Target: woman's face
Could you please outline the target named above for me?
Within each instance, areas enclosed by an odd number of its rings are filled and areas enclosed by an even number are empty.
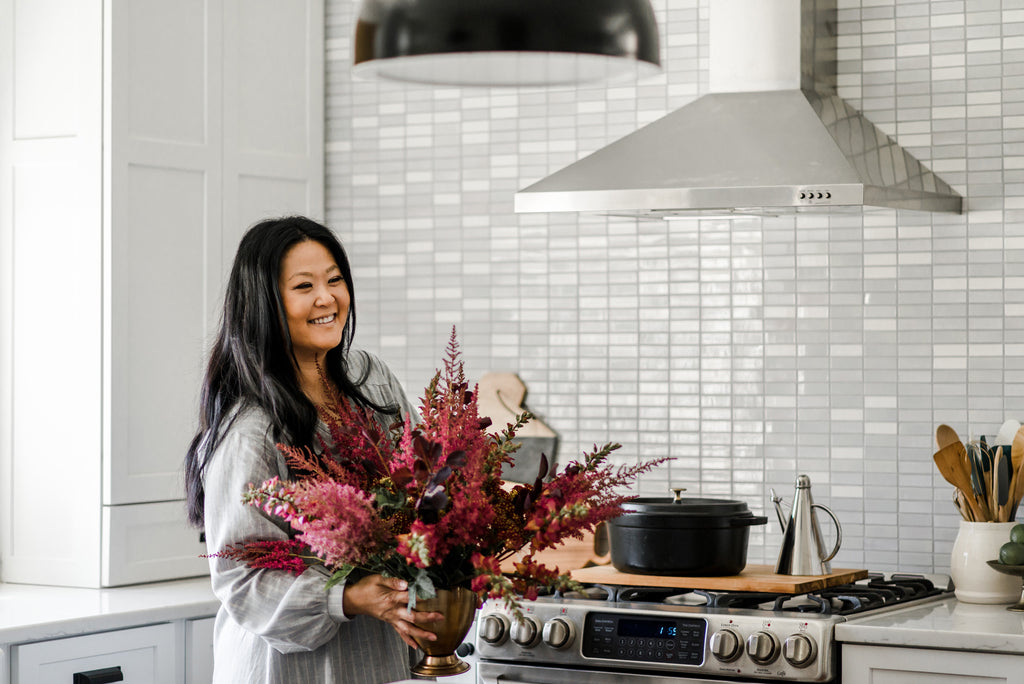
[[[340,344],[350,305],[349,293],[340,269],[328,249],[315,240],[307,240],[290,247],[282,260],[279,278],[279,285],[295,357],[300,364],[312,362]]]

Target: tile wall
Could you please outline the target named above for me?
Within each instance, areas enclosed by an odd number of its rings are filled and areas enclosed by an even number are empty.
[[[707,90],[707,0],[653,0],[661,31],[664,73],[640,83],[560,91],[432,88],[351,80],[349,69],[355,2],[327,1],[327,221],[342,234],[354,263],[359,313],[357,344],[381,353],[411,390],[420,390],[439,361],[450,327],[457,326],[471,377],[490,370],[515,370],[529,386],[527,404],[561,435],[560,459],[571,457],[596,442],[619,441],[622,462],[668,455],[675,459],[640,482],[638,493],[661,497],[671,483],[694,495],[741,499],[771,519],[752,536],[749,561],[773,563],[781,538],[769,506],[769,487],[791,500],[795,475],[810,475],[815,499],[834,508],[845,528],[838,566],[947,573],[958,517],[932,461],[935,425],[945,421],[965,436],[994,433],[1007,416],[1024,417],[1024,4],[1007,0],[839,0],[840,93],[962,194],[970,211],[960,217],[872,209],[856,215],[665,223],[562,214],[516,215],[511,206],[514,191],[692,100]]]

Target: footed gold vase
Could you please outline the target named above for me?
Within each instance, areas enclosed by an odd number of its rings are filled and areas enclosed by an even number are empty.
[[[437,641],[413,638],[425,655],[417,665],[412,668],[412,673],[427,676],[444,676],[458,674],[468,670],[470,666],[455,654],[456,648],[461,644],[472,624],[479,603],[477,595],[468,588],[457,588],[450,590],[438,590],[435,598],[417,600],[416,611],[441,612],[446,618],[442,621],[418,626],[437,635]]]

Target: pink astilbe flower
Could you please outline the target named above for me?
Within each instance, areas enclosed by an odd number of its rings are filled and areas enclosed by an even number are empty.
[[[367,561],[387,543],[385,531],[375,511],[373,495],[361,491],[350,485],[326,481],[301,483],[295,494],[296,506],[304,513],[291,521],[293,527],[301,532],[298,537],[329,566],[350,565],[361,565]]]
[[[358,565],[368,560],[387,543],[386,532],[374,508],[374,497],[350,485],[327,480],[315,480],[284,484],[275,477],[260,487],[250,488],[243,500],[291,524],[293,528],[301,532],[297,537],[328,565]]]

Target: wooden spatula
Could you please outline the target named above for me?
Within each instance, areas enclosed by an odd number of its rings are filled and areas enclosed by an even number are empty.
[[[992,487],[990,499],[990,507],[994,515],[993,522],[1007,522],[1007,506],[1009,494],[1009,480],[1012,475],[1010,469],[1010,456],[1004,455],[1002,446],[996,446],[992,464]]]
[[[974,520],[988,520],[987,511],[983,511],[979,503],[973,494],[969,472],[964,468],[967,462],[965,450],[962,444],[958,442],[941,448],[932,456],[939,471],[947,481],[965,494],[963,498],[970,510]]]

